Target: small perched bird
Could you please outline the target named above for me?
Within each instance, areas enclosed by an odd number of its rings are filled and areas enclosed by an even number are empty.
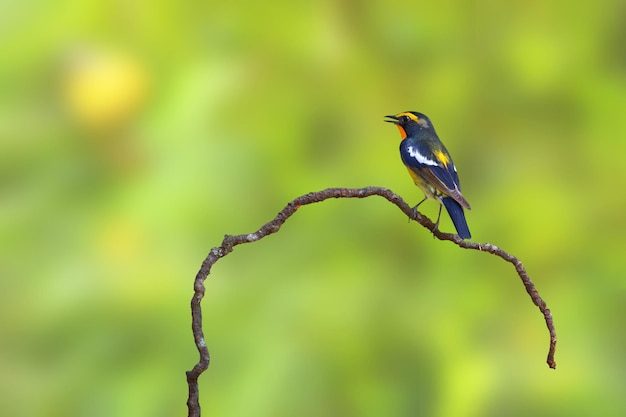
[[[430,119],[422,113],[414,112],[405,112],[395,115],[386,116],[386,122],[394,123],[399,129],[402,139],[400,146],[400,152],[402,160],[414,182],[425,193],[425,197],[413,208],[416,212],[418,206],[429,198],[439,201],[440,205],[439,212],[435,226],[436,231],[440,218],[442,205],[446,207],[459,236],[464,239],[469,239],[471,235],[465,217],[464,208],[469,210],[470,206],[461,193],[460,184],[456,168],[449,153],[437,135]]]

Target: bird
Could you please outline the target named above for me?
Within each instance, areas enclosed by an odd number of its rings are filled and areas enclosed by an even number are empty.
[[[430,198],[439,202],[439,213],[433,231],[438,230],[442,206],[445,206],[459,236],[463,239],[470,239],[471,235],[465,216],[464,209],[472,209],[462,194],[457,170],[448,151],[439,138],[430,119],[424,114],[413,111],[408,111],[393,115],[385,116],[387,122],[395,124],[400,132],[402,140],[399,147],[401,158],[415,184],[424,192],[425,196],[413,209],[416,213],[419,205]]]

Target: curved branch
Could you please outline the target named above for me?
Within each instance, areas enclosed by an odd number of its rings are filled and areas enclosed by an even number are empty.
[[[358,189],[338,188],[329,188],[321,191],[309,193],[296,198],[290,202],[271,220],[254,233],[237,235],[226,235],[220,246],[211,249],[195,278],[194,285],[194,294],[191,301],[192,321],[192,330],[196,346],[200,356],[198,363],[191,370],[186,373],[189,390],[188,405],[189,416],[200,417],[198,378],[208,368],[210,357],[202,328],[202,315],[201,302],[205,292],[204,282],[210,273],[212,266],[221,258],[233,251],[234,247],[238,245],[257,241],[271,234],[278,232],[287,219],[293,215],[301,206],[320,202],[332,198],[364,198],[377,195],[384,198],[396,206],[407,216],[432,232],[437,239],[450,241],[462,248],[482,251],[490,253],[513,265],[533,303],[537,306],[543,315],[550,334],[550,340],[547,364],[553,369],[557,366],[554,357],[557,339],[551,311],[539,294],[520,260],[516,257],[489,243],[477,243],[461,239],[458,235],[446,233],[436,230],[433,222],[425,216],[414,210],[399,196],[388,189],[381,187],[367,187]]]

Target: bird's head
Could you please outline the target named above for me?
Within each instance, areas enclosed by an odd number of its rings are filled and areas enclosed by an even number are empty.
[[[398,128],[403,139],[409,135],[419,132],[421,130],[433,130],[432,124],[429,118],[422,113],[410,111],[412,112],[404,112],[394,115],[384,116],[387,118],[386,122],[394,123]]]

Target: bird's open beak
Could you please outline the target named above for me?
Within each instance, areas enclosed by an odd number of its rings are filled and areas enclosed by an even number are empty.
[[[395,123],[393,124],[398,124],[399,122],[397,117],[393,115],[388,115],[384,117],[392,120],[383,120],[386,122]]]

